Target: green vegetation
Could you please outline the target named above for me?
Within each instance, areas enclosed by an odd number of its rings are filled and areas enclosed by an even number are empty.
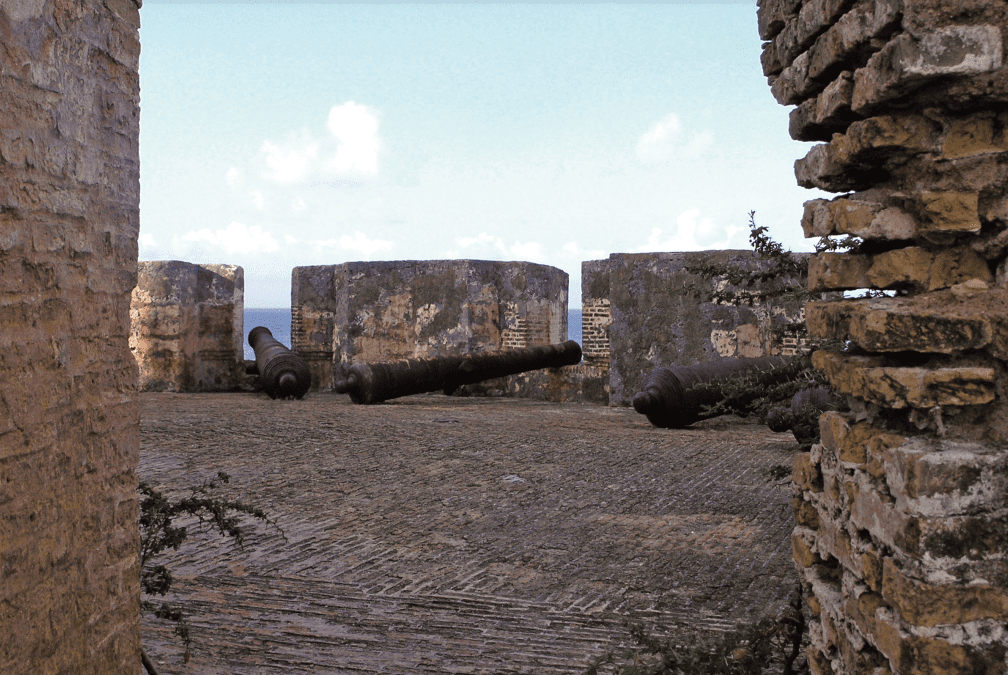
[[[167,594],[173,584],[173,576],[165,565],[152,562],[158,555],[168,549],[178,550],[189,535],[189,528],[179,522],[195,519],[201,531],[216,530],[220,535],[232,537],[239,546],[243,548],[245,533],[240,518],[245,515],[273,526],[283,535],[283,531],[259,508],[238,500],[220,496],[216,492],[231,479],[227,474],[220,470],[216,476],[191,489],[189,495],[178,500],[168,497],[145,481],[139,483],[138,490],[140,497],[140,577],[142,594],[148,597],[142,599],[141,608],[158,618],[175,622],[174,632],[181,640],[185,648],[184,661],[189,661],[191,639],[189,627],[183,608],[164,602],[159,606],[148,598]]]

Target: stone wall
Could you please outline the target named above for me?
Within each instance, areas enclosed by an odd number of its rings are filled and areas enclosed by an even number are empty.
[[[1004,54],[1008,9],[1004,2],[915,0],[761,0],[758,12],[764,70],[779,103],[797,106],[791,114],[790,133],[797,140],[819,141],[795,167],[799,184],[846,195],[807,202],[802,225],[807,236],[855,235],[865,241],[858,252],[817,254],[809,268],[814,291],[859,288],[891,289],[895,297],[812,303],[805,310],[812,336],[851,341],[848,352],[818,352],[813,361],[851,402],[851,414],[828,413],[821,418],[822,442],[795,459],[797,525],[793,535],[794,554],[812,613],[810,659],[815,673],[940,673],[945,674],[1006,673],[1008,602],[1008,408],[1004,402],[1008,389],[1008,294],[1005,265],[1008,236],[1008,76]]]
[[[234,265],[200,265],[179,261],[146,261],[139,263],[137,285],[132,294],[130,312],[131,324],[130,347],[138,363],[140,388],[145,391],[230,391],[238,388],[244,378],[244,277],[242,267]]]
[[[493,351],[562,342],[567,339],[568,274],[556,268],[531,263],[460,260],[357,262],[326,266],[295,267],[292,273],[292,349],[309,361],[314,389],[331,390],[334,364],[389,362],[401,359]]]
[[[134,1],[0,0],[0,382],[0,673],[138,674],[140,645],[136,468],[139,456],[138,411],[133,398],[138,370],[128,348],[130,292],[135,282],[139,217],[139,3]]]
[[[795,350],[795,346],[785,347],[774,338],[773,326],[800,318],[801,309],[795,301],[739,307],[713,303],[711,295],[717,286],[726,287],[724,280],[711,280],[686,271],[687,267],[711,264],[727,264],[756,270],[761,264],[752,251],[729,250],[677,253],[612,254],[608,259],[582,262],[583,349],[586,364],[603,370],[607,368],[608,401],[610,405],[628,406],[645,376],[658,366],[692,365],[728,357],[753,357]]]

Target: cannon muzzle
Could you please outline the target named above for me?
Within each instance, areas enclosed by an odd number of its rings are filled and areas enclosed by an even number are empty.
[[[448,395],[460,386],[494,378],[545,368],[579,364],[582,356],[581,347],[576,341],[570,340],[560,344],[499,352],[423,359],[410,359],[389,363],[340,365],[334,379],[334,387],[337,392],[349,394],[353,403],[370,404],[404,396],[442,390]]]
[[[306,361],[275,339],[268,329],[260,326],[252,329],[248,336],[249,343],[256,355],[256,367],[261,381],[267,394],[272,398],[302,398],[311,386],[311,375]]]
[[[633,399],[633,406],[638,413],[644,414],[653,425],[662,428],[681,428],[711,416],[705,409],[723,403],[736,410],[745,410],[749,401],[758,398],[760,388],[796,379],[811,366],[810,361],[778,356],[751,358],[725,359],[688,367],[656,368],[642,382],[642,389]]]

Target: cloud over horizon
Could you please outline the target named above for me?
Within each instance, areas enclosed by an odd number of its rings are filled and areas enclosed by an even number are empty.
[[[197,230],[191,230],[179,239],[175,248],[184,247],[188,245],[201,245],[224,250],[227,254],[241,253],[245,254],[256,253],[271,253],[279,250],[279,245],[270,232],[263,230],[261,226],[256,225],[249,227],[241,223],[233,221],[226,228],[212,231],[208,228]]]
[[[679,117],[675,113],[671,113],[657,122],[645,133],[639,139],[636,148],[636,154],[639,160],[647,164],[663,163],[675,158],[697,158],[713,143],[713,135],[708,131],[693,132],[688,142],[683,142],[683,126]]]

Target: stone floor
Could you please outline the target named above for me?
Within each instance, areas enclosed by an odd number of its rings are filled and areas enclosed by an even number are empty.
[[[789,464],[797,447],[792,437],[731,419],[686,430],[658,430],[631,409],[514,400],[418,396],[370,407],[353,406],[345,396],[313,394],[300,401],[273,401],[260,394],[161,394],[142,394],[140,477],[178,495],[222,469],[232,476],[228,492],[266,509],[284,531],[253,524],[244,548],[194,525],[183,549],[164,558],[178,577],[171,600],[185,603],[192,628],[192,653],[188,664],[170,623],[144,616],[144,645],[164,675],[179,673],[580,673],[598,656],[633,649],[627,622],[638,622],[661,636],[721,630],[783,607],[796,580],[790,556],[791,506],[787,483],[771,477],[769,468]]]

